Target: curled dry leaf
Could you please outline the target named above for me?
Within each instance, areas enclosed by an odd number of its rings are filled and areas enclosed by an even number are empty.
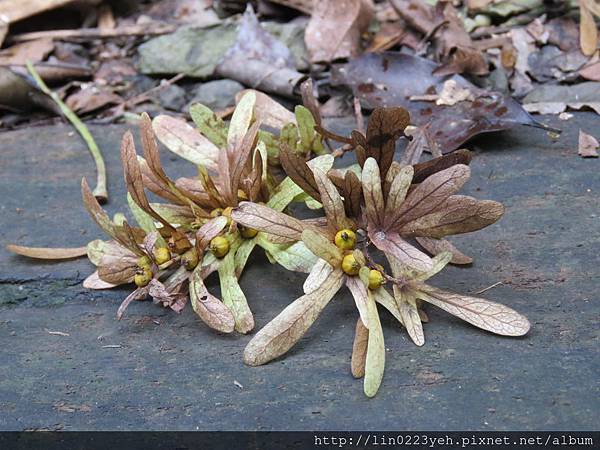
[[[600,145],[596,139],[592,136],[580,130],[579,132],[578,149],[578,154],[583,157],[598,157],[598,149]]]
[[[351,362],[351,373],[356,378],[362,378],[365,374],[365,366],[369,333],[368,328],[365,327],[361,319],[359,318],[356,325]]]
[[[32,258],[41,259],[57,260],[66,259],[72,259],[87,255],[87,247],[67,248],[29,247],[11,244],[7,244],[6,249],[16,254]]]
[[[249,342],[244,352],[244,363],[253,366],[262,365],[286,353],[306,332],[314,322],[325,307],[342,285],[344,278],[344,273],[338,269],[333,272],[319,287],[309,294],[305,294],[290,304],[276,317],[257,333],[253,339]]]
[[[193,309],[203,321],[210,327],[218,331],[229,333],[233,332],[235,325],[235,319],[228,307],[224,305],[221,301],[208,292],[201,275],[201,267],[197,266],[190,279],[190,298]]]
[[[220,283],[223,302],[228,309],[232,312],[235,319],[235,330],[243,334],[250,332],[254,327],[254,319],[244,294],[237,280],[235,268],[235,260],[236,246],[232,244],[229,252],[223,259],[218,268],[219,279]]]

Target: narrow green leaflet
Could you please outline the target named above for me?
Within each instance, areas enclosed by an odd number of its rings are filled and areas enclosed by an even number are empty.
[[[296,119],[298,126],[298,131],[300,139],[300,148],[302,153],[306,153],[313,152],[320,155],[324,150],[321,135],[315,132],[314,126],[315,128],[316,123],[310,111],[305,107],[301,105],[296,105],[295,110]]]
[[[237,277],[239,278],[243,271],[249,257],[257,243],[256,238],[252,239],[247,239],[242,242],[239,247],[235,253],[234,261],[235,267],[235,272]]]
[[[220,118],[209,108],[202,104],[198,103],[190,106],[190,114],[198,130],[215,145],[220,148],[224,148],[227,143],[227,127],[224,121]]]
[[[229,253],[223,259],[218,269],[223,303],[230,309],[234,316],[235,320],[235,330],[241,333],[246,334],[254,328],[254,319],[249,307],[245,296],[238,282],[235,271],[235,254],[240,244],[239,241],[232,243]]]
[[[369,321],[369,331],[367,352],[365,368],[364,389],[364,393],[369,397],[375,396],[380,386],[383,376],[385,364],[385,347],[383,334],[376,304],[371,294],[369,294],[367,305]]]
[[[264,249],[272,263],[277,263],[288,270],[309,273],[318,261],[318,258],[305,246],[303,242],[297,242],[291,245],[287,244],[276,244],[268,240],[265,234],[260,232],[255,239],[257,243]]]
[[[141,228],[148,234],[153,232],[157,232],[158,234],[156,242],[157,246],[166,248],[167,244],[156,228],[153,218],[150,216],[137,205],[129,193],[127,193],[127,197],[128,205],[136,221]]]
[[[267,203],[267,206],[277,211],[281,212],[299,195],[303,193],[303,190],[293,181],[287,176],[277,187],[274,194]]]
[[[246,92],[242,97],[236,107],[231,119],[227,136],[227,145],[232,148],[236,148],[241,142],[249,128],[252,121],[254,107],[256,100],[256,95],[252,92]]]

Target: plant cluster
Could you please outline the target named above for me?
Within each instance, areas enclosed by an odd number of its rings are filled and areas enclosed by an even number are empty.
[[[249,366],[261,365],[285,354],[306,332],[337,292],[346,285],[354,299],[358,315],[350,369],[355,378],[364,377],[364,392],[368,397],[377,394],[386,364],[384,338],[379,314],[383,307],[397,319],[417,346],[424,345],[425,302],[436,306],[480,328],[504,336],[522,336],[530,329],[527,319],[510,308],[490,301],[442,290],[428,284],[428,280],[450,263],[463,264],[472,261],[445,238],[477,230],[496,222],[504,212],[502,204],[458,194],[470,175],[470,153],[461,151],[412,165],[394,161],[396,142],[409,124],[409,115],[403,108],[376,108],[364,133],[354,130],[349,138],[326,131],[307,93],[304,107],[296,107],[295,122],[281,126],[279,134],[259,129],[263,123],[273,121],[268,108],[260,107],[255,92],[247,92],[240,100],[228,125],[203,105],[192,106],[191,115],[198,129],[179,119],[160,115],[152,121],[144,114],[141,120],[142,157],[136,153],[132,133],[124,134],[121,153],[130,209],[138,224],[132,227],[121,215],[111,220],[95,199],[85,181],[81,184],[84,204],[98,225],[112,238],[108,241],[92,241],[88,246],[88,257],[98,268],[84,283],[88,288],[107,288],[132,282],[136,287],[119,308],[118,318],[132,301],[152,297],[156,303],[180,312],[188,301],[201,320],[216,331],[248,333],[254,328],[253,315],[238,281],[254,247],[262,247],[271,261],[291,270],[308,273],[301,297],[293,301],[251,339],[244,352],[244,360]],[[162,168],[155,135],[172,151],[196,164],[198,177],[170,179]],[[355,153],[358,165],[343,169],[332,169],[334,159],[327,149],[336,140]],[[302,220],[287,213],[286,209],[292,201],[305,201],[311,208],[322,208],[322,217]],[[209,293],[203,281],[214,271],[219,275],[222,300]],[[149,202],[146,190],[165,200],[160,203]],[[279,163],[284,176],[274,167]]]

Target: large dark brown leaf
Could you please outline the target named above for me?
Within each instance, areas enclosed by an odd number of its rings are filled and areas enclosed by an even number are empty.
[[[381,178],[385,179],[386,174],[394,158],[396,140],[403,134],[404,130],[410,121],[409,113],[403,108],[398,107],[390,108],[379,108],[374,109],[369,119],[366,134],[367,147],[365,148],[367,158],[372,157],[376,160],[380,168]]]
[[[282,144],[280,150],[280,162],[285,171],[290,178],[308,194],[316,200],[321,201],[319,190],[312,171],[301,156],[291,151],[287,145]]]
[[[435,63],[420,57],[394,52],[385,52],[378,54],[365,54],[344,65],[335,67],[332,74],[332,84],[349,86],[365,107],[370,108],[385,106],[402,106],[409,111],[413,125],[422,126],[429,124],[429,130],[444,154],[453,151],[470,138],[481,133],[502,130],[521,124],[544,128],[542,124],[537,122],[513,99],[496,92],[485,91],[478,88],[459,75],[449,76],[435,76],[431,73],[436,67]],[[423,95],[432,91],[441,92],[444,82],[448,79],[454,79],[459,86],[467,88],[475,94],[475,101],[464,101],[452,106],[440,105],[431,102],[411,101],[410,97]]]

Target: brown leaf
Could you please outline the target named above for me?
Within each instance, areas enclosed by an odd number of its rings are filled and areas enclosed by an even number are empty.
[[[218,299],[208,292],[201,275],[201,267],[199,264],[194,271],[190,280],[190,297],[192,306],[194,310],[202,320],[210,327],[220,332],[229,333],[233,332],[235,325],[235,320],[231,310]]]
[[[362,196],[362,185],[360,180],[356,173],[350,170],[345,172],[344,181],[344,202],[346,213],[351,217],[356,218],[360,217]]]
[[[78,91],[67,98],[65,102],[67,106],[80,115],[95,111],[109,105],[117,105],[123,102],[121,97],[108,88],[92,85]]]
[[[328,62],[338,59],[356,56],[360,53],[360,43],[361,35],[367,28],[373,15],[372,2],[367,0],[322,0],[315,3],[313,11],[305,33],[305,41],[311,63]]]
[[[399,209],[403,203],[410,187],[413,176],[414,170],[412,166],[403,166],[394,178],[390,186],[386,201],[385,212],[384,218],[391,217],[397,209]]]
[[[104,260],[98,268],[98,275],[101,280],[113,284],[118,285],[132,282],[138,268],[135,263],[127,259],[111,260],[108,264]]]
[[[481,201],[468,196],[452,195],[432,212],[402,226],[402,236],[424,236],[438,239],[450,235],[465,233],[478,230],[496,222],[504,214],[504,208],[502,204],[491,200],[485,200]]]
[[[232,217],[233,221],[247,227],[253,228],[260,231],[296,241],[301,240],[302,232],[310,226],[305,223],[285,214],[276,211],[268,207],[259,204],[248,202],[241,202],[237,208],[232,211]],[[320,231],[316,227],[314,231]]]
[[[479,298],[466,296],[450,292],[445,291],[425,285],[419,292],[415,292],[416,297],[434,305],[465,321],[485,330],[501,335],[510,336],[521,336],[527,333],[531,327],[528,319],[512,309],[500,304]]]
[[[367,128],[366,137],[367,145],[365,148],[367,157],[373,157],[377,162],[380,169],[381,176],[384,180],[394,157],[396,141],[403,135],[404,130],[410,121],[410,114],[403,108],[397,106],[392,108],[375,108],[370,116]]]
[[[54,41],[50,38],[42,38],[16,44],[0,51],[0,65],[5,66],[24,66],[28,60],[35,64],[42,61],[54,50]],[[0,18],[0,28],[3,23],[3,19]]]
[[[258,132],[261,122],[255,121],[250,127],[236,147],[228,147],[227,151],[228,153],[230,181],[229,186],[230,204],[234,205],[237,204],[238,198],[238,190],[243,171],[246,167],[251,154],[257,143],[258,136]]]
[[[598,157],[598,149],[600,145],[596,139],[592,136],[580,130],[579,133],[578,154],[583,157]]]
[[[458,191],[468,179],[470,175],[469,167],[464,165],[456,165],[449,168],[431,175],[416,187],[413,191],[409,193],[405,201],[395,213],[386,220],[386,229],[390,230],[392,229],[399,230],[402,225],[419,218],[431,212],[451,195]]]
[[[433,174],[458,164],[469,165],[472,158],[472,154],[469,150],[461,149],[449,154],[435,158],[425,162],[414,164],[414,170],[413,183],[420,183]]]
[[[580,0],[580,46],[584,55],[589,56],[593,55],[597,49],[598,41],[598,30],[589,6],[589,2],[594,0]]]
[[[368,223],[373,227],[379,227],[383,225],[384,213],[384,202],[379,168],[375,159],[370,158],[365,161],[361,176],[362,188]]]
[[[313,170],[314,177],[320,194],[321,202],[328,221],[328,226],[332,229],[334,233],[342,229],[352,229],[355,225],[346,217],[345,212],[344,202],[335,186],[323,171],[316,167]]]
[[[356,324],[351,363],[351,372],[354,378],[362,378],[365,373],[365,366],[367,350],[368,336],[368,328],[365,327],[361,319],[359,318]]]
[[[316,200],[321,201],[318,188],[313,173],[301,156],[291,151],[288,146],[282,143],[280,147],[280,162],[287,175],[300,187],[309,195]]]
[[[433,265],[431,258],[404,240],[398,233],[394,232],[373,231],[369,228],[369,236],[374,245],[385,254],[393,257],[403,264],[407,265],[417,270],[425,272],[431,269]]]
[[[318,101],[315,96],[313,82],[311,78],[307,78],[300,86],[302,101],[303,105],[310,111],[317,125],[322,125],[322,120]],[[292,122],[293,120],[287,121]]]
[[[393,287],[394,295],[404,325],[410,337],[417,346],[423,346],[425,342],[422,325],[416,304],[416,300],[413,294],[394,285]]]
[[[400,161],[401,164],[406,165],[410,164],[413,165],[419,163],[419,162],[424,151],[428,151],[437,157],[441,156],[439,148],[436,142],[431,134],[427,125],[419,127],[409,127],[405,130],[405,134],[411,136],[411,140],[408,144],[404,152]]]
[[[252,367],[264,364],[284,354],[304,335],[320,314],[323,309],[329,302],[342,285],[345,277],[344,273],[338,269],[333,272],[319,287],[309,294],[304,295],[293,302],[254,336],[245,349],[244,354],[244,362]]]
[[[59,260],[76,258],[87,255],[87,247],[67,248],[30,247],[9,244],[5,247],[10,251],[16,254],[32,258],[41,259]]]
[[[123,137],[121,147],[121,156],[127,188],[133,199],[139,207],[156,220],[162,223],[165,228],[171,231],[176,231],[173,227],[152,209],[145,194],[142,175],[137,158],[133,136],[128,130]],[[153,166],[157,164],[155,157],[150,153],[145,150],[151,146],[157,146],[153,138],[149,138],[148,133],[152,133],[149,118],[145,120],[142,114],[141,126],[142,128],[142,138],[146,155],[146,160],[153,171],[156,174]],[[152,157],[152,162],[148,161],[148,156]]]
[[[138,161],[142,177],[143,185],[150,191],[162,198],[178,205],[188,205],[188,202],[184,201],[164,185],[163,181],[158,178],[152,171],[143,157],[138,156]]]
[[[450,252],[452,255],[451,263],[460,265],[471,264],[473,259],[459,251],[452,243],[444,239],[436,239],[425,237],[417,237],[416,240],[422,247],[434,256],[446,251]]]

